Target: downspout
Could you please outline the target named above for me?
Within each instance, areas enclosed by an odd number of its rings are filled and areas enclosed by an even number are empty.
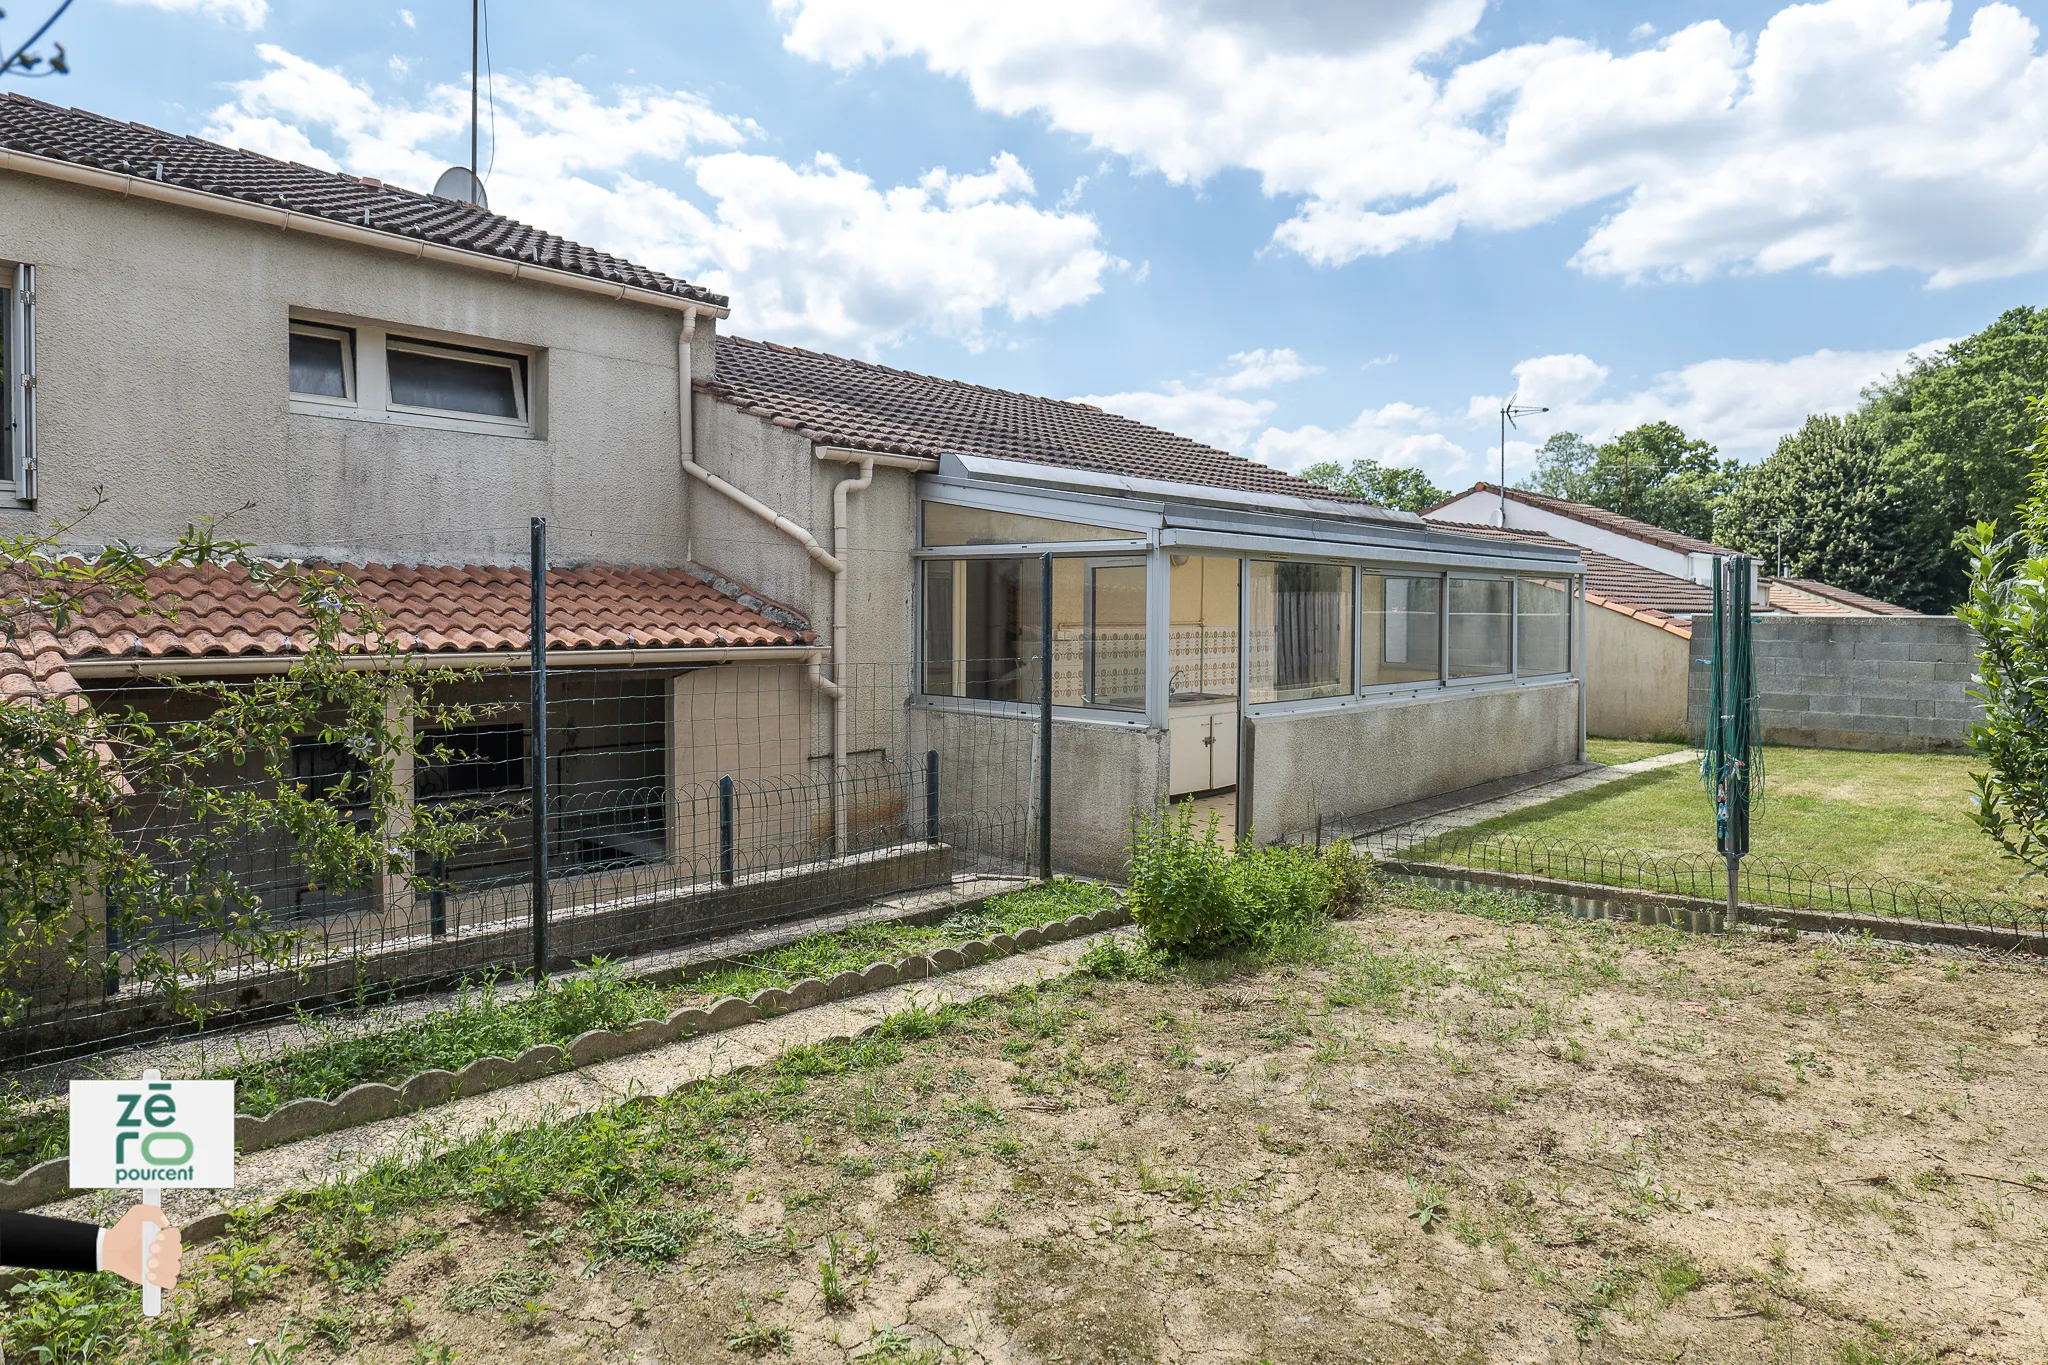
[[[873,482],[874,464],[872,457],[860,461],[860,476],[839,481],[833,492],[833,555],[840,566],[834,570],[833,592],[832,653],[834,679],[839,685],[834,694],[833,766],[835,783],[835,849],[843,854],[848,844],[845,801],[837,796],[837,785],[843,781],[847,763],[848,699],[846,689],[848,668],[847,657],[850,626],[848,619],[848,580],[849,548],[848,497],[852,493],[868,489]]]
[[[834,679],[824,677],[819,656],[810,655],[806,675],[809,684],[833,701],[834,765],[832,788],[835,852],[843,852],[846,846],[846,816],[843,797],[843,778],[846,693],[837,679],[841,672],[842,628],[845,561],[827,552],[810,532],[701,466],[695,459],[691,354],[697,315],[695,308],[686,310],[678,344],[679,450],[683,470],[800,543],[812,559],[834,574]],[[844,508],[843,493],[835,492],[835,508]]]
[[[810,532],[697,463],[694,452],[693,397],[690,374],[690,351],[696,323],[695,310],[685,312],[684,326],[679,334],[678,366],[679,374],[679,443],[682,467],[688,473],[800,543],[813,560],[837,575],[844,573],[844,564],[825,550]]]

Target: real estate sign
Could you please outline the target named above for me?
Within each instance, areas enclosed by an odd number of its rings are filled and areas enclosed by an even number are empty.
[[[70,1183],[73,1189],[167,1187],[226,1188],[234,1185],[234,1081],[159,1080],[151,1073],[143,1079],[120,1081],[73,1081],[70,1087]]]

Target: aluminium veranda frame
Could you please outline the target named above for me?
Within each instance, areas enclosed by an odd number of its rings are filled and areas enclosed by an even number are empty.
[[[1055,704],[1054,717],[1064,722],[1163,729],[1168,724],[1171,630],[1171,557],[1176,554],[1233,558],[1240,561],[1237,688],[1240,713],[1249,717],[1380,705],[1428,697],[1578,681],[1583,718],[1583,565],[1575,548],[1494,540],[1441,529],[1407,514],[1199,487],[1114,479],[1039,465],[948,456],[937,474],[922,475],[913,598],[919,686],[925,674],[925,564],[935,560],[1142,557],[1146,565],[1146,687],[1143,713]],[[1350,568],[1351,685],[1346,693],[1330,697],[1255,703],[1249,700],[1250,581],[1251,560],[1333,563]],[[1364,686],[1361,575],[1366,572],[1442,578],[1438,609],[1439,673],[1435,679]],[[1449,677],[1449,577],[1460,574],[1509,577],[1510,671],[1480,678]],[[923,502],[1127,531],[1118,539],[929,547],[924,540]],[[1525,675],[1519,672],[1522,578],[1564,583],[1567,595],[1565,671]],[[913,696],[913,705],[1035,716],[1036,703],[998,702],[924,694]]]

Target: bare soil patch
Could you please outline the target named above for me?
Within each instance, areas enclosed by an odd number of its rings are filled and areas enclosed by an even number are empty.
[[[1519,914],[1509,900],[1470,898],[1490,914],[1402,907],[1339,926],[1293,960],[1217,967],[1153,982],[1080,980],[892,1025],[879,1035],[606,1114],[477,1144],[251,1221],[176,1298],[193,1358],[321,1362],[512,1361],[1092,1362],[2043,1361],[2048,1354],[2048,976],[2039,965],[1876,946],[1704,938]],[[131,1346],[162,1358],[163,1333]]]

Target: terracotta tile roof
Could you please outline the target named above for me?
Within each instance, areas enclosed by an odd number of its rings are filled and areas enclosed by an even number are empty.
[[[78,684],[69,671],[60,643],[47,628],[47,622],[31,614],[17,619],[12,636],[0,628],[0,705],[28,696],[62,696],[79,691]],[[0,599],[19,607],[30,587],[23,572],[0,568]]]
[[[1724,555],[1734,553],[1729,549],[1603,509],[1566,499],[1509,487],[1505,492],[1508,499],[1675,552]],[[1483,481],[1422,512],[1425,517],[1476,492],[1498,497],[1501,486]]]
[[[1585,594],[1585,600],[1590,604],[1599,606],[1656,627],[1679,638],[1690,639],[1692,634],[1690,623],[1657,610],[1632,606],[1624,602],[1612,599],[1589,589]]]
[[[1773,605],[1782,605],[1787,612],[1805,615],[1921,615],[1915,611],[1815,580],[1792,577],[1772,577],[1765,580],[1771,587]]]
[[[1712,596],[1709,587],[1582,547],[1575,547],[1586,565],[1586,586],[1589,598],[1597,594],[1605,605],[1641,608],[1670,618],[1712,612]],[[1433,519],[1433,524],[1462,533],[1558,546],[1570,543],[1541,532]]]
[[[44,668],[110,658],[157,659],[281,655],[307,645],[309,624],[295,597],[250,584],[246,569],[177,567],[150,574],[145,588],[153,600],[177,603],[174,617],[142,617],[126,603],[83,612],[33,656]],[[549,649],[739,647],[808,644],[814,637],[794,614],[770,604],[763,611],[746,606],[682,570],[590,565],[549,571]],[[530,574],[524,569],[489,567],[419,567],[372,564],[333,566],[356,582],[363,600],[384,615],[389,639],[400,648],[438,655],[526,650]]]
[[[947,453],[1030,462],[1148,479],[1363,504],[1295,476],[1089,405],[1045,398],[934,377],[792,347],[721,334],[717,337],[717,375],[696,385],[721,400],[790,428],[812,441],[851,448],[934,458]]]
[[[722,307],[727,297],[469,204],[382,183],[318,169],[45,102],[12,92],[0,97],[0,147],[346,223],[453,248],[528,263]]]

